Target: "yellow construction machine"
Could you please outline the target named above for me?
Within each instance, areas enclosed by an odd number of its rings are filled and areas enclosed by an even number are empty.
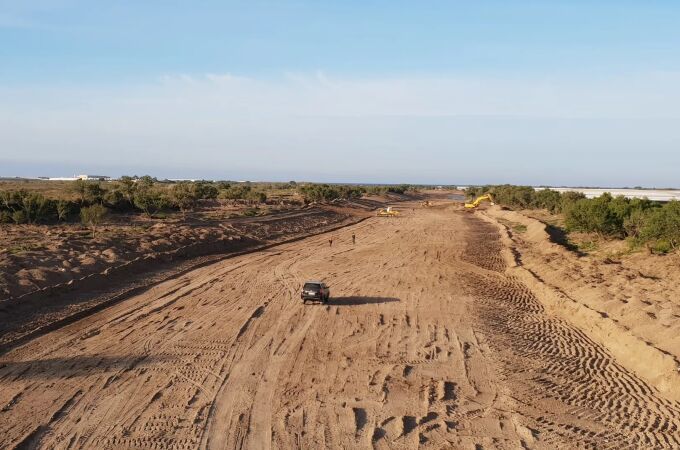
[[[379,210],[377,214],[378,217],[394,217],[399,216],[399,212],[395,210],[393,210],[391,206],[390,207],[384,208]]]
[[[465,203],[465,208],[472,209],[477,208],[481,202],[485,201],[489,201],[493,206],[493,198],[490,194],[487,194],[480,196],[472,202],[470,203]]]

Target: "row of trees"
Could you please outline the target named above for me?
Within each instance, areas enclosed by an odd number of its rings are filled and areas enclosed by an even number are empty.
[[[653,250],[664,253],[680,248],[680,202],[676,201],[665,203],[654,202],[647,199],[629,199],[622,196],[614,197],[608,193],[589,200],[581,193],[569,192],[561,193],[547,189],[538,191],[531,187],[503,185],[504,186],[487,186],[468,189],[467,194],[472,197],[489,191],[497,203],[513,208],[530,209],[546,209],[552,213],[563,213],[567,231],[587,232],[615,238],[630,239],[632,243],[649,245]]]
[[[411,185],[404,184],[402,185],[340,185],[318,184],[306,184],[302,185],[298,185],[297,189],[303,198],[305,202],[331,201],[337,199],[346,199],[361,198],[364,194],[375,195],[383,195],[389,193],[403,194],[414,189]]]
[[[400,185],[370,185],[361,187],[365,193],[373,195],[383,195],[388,193],[403,194],[409,191],[415,191],[417,188],[408,184],[402,184]]]
[[[657,252],[665,253],[678,249],[680,245],[680,202],[672,201],[665,203],[653,202],[646,199],[628,199],[621,196],[614,197],[607,193],[593,199],[581,199],[565,210],[565,225],[567,229],[572,231],[593,232],[603,235],[619,238],[630,238],[634,243],[645,244]]]
[[[585,195],[581,193],[571,192],[560,193],[549,189],[537,190],[529,186],[499,185],[486,185],[488,186],[471,187],[466,190],[467,197],[475,197],[487,193],[491,193],[495,201],[499,204],[518,209],[546,209],[552,213],[560,213],[567,209],[574,203],[581,199],[585,199]]]
[[[267,199],[266,193],[253,189],[249,183],[238,183],[240,184],[231,185],[227,187],[220,193],[219,197],[224,199],[235,200],[243,200],[255,203],[264,203]]]
[[[0,191],[0,223],[45,223],[69,220],[79,215],[83,208],[99,205],[113,212],[125,212],[138,211],[150,215],[168,209],[178,210],[185,212],[194,209],[200,201],[219,198],[244,200],[251,202],[266,202],[266,194],[254,190],[247,184],[214,183],[201,181],[195,182],[163,183],[149,176],[138,178],[124,176],[116,182],[103,184],[96,182],[80,180],[74,181],[69,187],[70,195],[64,195],[60,199],[49,198],[40,193],[23,190],[9,191]]]
[[[341,185],[315,184],[306,184],[298,187],[298,191],[306,203],[312,202],[329,201],[340,199],[345,199],[360,198],[364,192],[361,187],[357,186]]]
[[[220,186],[210,182],[182,182],[170,184],[160,183],[154,178],[147,176],[136,178],[124,176],[118,181],[108,186],[105,190],[101,184],[79,180],[74,182],[73,189],[80,197],[80,205],[86,205],[99,204],[104,205],[116,211],[123,211],[138,210],[148,215],[167,209],[178,209],[184,212],[194,208],[200,199],[216,199],[220,191]]]
[[[81,215],[81,209],[97,205],[102,206],[108,212],[141,212],[149,216],[164,210],[178,210],[184,213],[194,209],[201,200],[223,199],[254,204],[264,203],[268,199],[266,194],[250,183],[209,182],[205,181],[169,183],[161,182],[149,176],[133,177],[123,176],[120,180],[108,183],[80,180],[72,182],[65,193],[58,198],[49,198],[40,193],[23,190],[9,191],[0,191],[0,223],[46,223],[70,220]],[[296,190],[306,203],[358,198],[365,194],[404,193],[413,189],[410,185],[382,186],[337,185],[288,182],[290,183],[271,183],[268,188],[279,190]]]
[[[71,214],[71,201],[49,199],[38,193],[20,190],[18,191],[0,191],[0,223],[33,223],[57,219],[64,220]]]

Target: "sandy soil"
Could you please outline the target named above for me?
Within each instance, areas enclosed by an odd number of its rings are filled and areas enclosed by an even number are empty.
[[[509,271],[503,239],[496,226],[451,204],[422,209],[416,203],[399,218],[373,218],[332,233],[221,261],[167,281],[96,314],[45,335],[0,356],[0,448],[283,448],[483,448],[677,448],[680,444],[680,404],[663,397],[656,388],[616,361],[610,352],[570,322],[550,313],[522,281]],[[298,296],[302,281],[319,277],[331,285],[331,304],[303,305]]]
[[[205,214],[220,212],[215,208],[182,219],[178,217],[155,222],[135,234],[135,221],[130,225],[108,224],[108,234],[102,233],[95,239],[74,235],[63,237],[64,230],[79,226],[29,226],[9,227],[10,232],[0,240],[15,245],[35,240],[42,243],[32,251],[24,251],[16,254],[0,253],[0,285],[18,290],[20,294],[6,298],[0,297],[0,351],[84,315],[95,309],[99,309],[163,280],[236,254],[263,248],[278,243],[326,231],[360,221],[374,214],[374,209],[390,200],[403,200],[403,198],[364,198],[272,212],[264,216],[240,217],[215,221],[205,220]],[[40,274],[26,285],[26,277]]]
[[[551,242],[544,223],[516,212],[495,207],[487,210],[485,214],[498,220],[503,224],[510,236],[509,245],[515,253],[519,269],[526,269],[525,283],[543,293],[540,297],[552,305],[556,313],[564,315],[615,354],[620,362],[639,373],[671,398],[680,401],[680,300],[678,296],[680,255],[674,254],[662,256],[641,252],[616,258],[600,255],[581,255]],[[521,233],[515,225],[519,223],[525,227]]]
[[[397,198],[367,198],[351,202],[341,201],[336,205],[315,205],[307,207],[289,207],[277,208],[264,204],[258,211],[266,215],[250,217],[242,216],[243,212],[253,208],[217,201],[185,216],[177,213],[165,218],[148,218],[140,214],[111,214],[105,224],[99,228],[94,239],[90,230],[79,223],[43,225],[15,225],[3,224],[0,228],[0,301],[25,295],[62,283],[75,281],[84,276],[120,266],[140,257],[180,251],[201,254],[210,253],[209,244],[246,238],[262,241],[274,241],[281,237],[306,232],[325,225],[341,222],[350,216],[373,209]]]

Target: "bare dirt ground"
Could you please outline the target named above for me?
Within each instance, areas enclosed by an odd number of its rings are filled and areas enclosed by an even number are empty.
[[[0,352],[38,334],[108,305],[152,285],[196,267],[210,264],[232,255],[263,248],[279,243],[327,231],[353,223],[374,215],[374,209],[385,204],[390,198],[374,197],[274,211],[262,216],[233,218],[218,220],[205,220],[206,211],[184,218],[176,217],[169,220],[150,220],[132,216],[128,225],[123,218],[109,224],[93,240],[91,235],[82,236],[82,228],[78,225],[30,225],[4,226],[0,235]],[[29,244],[33,250],[10,252],[6,249]],[[2,290],[16,294],[8,297],[2,295]],[[403,201],[404,196],[390,199]],[[214,208],[206,212],[215,213],[218,209]],[[140,228],[139,222],[148,224]]]
[[[398,198],[373,197],[350,201],[338,201],[337,205],[289,206],[273,207],[266,204],[256,210],[244,205],[233,205],[226,201],[212,201],[195,212],[184,215],[177,213],[161,218],[151,218],[138,214],[111,214],[93,239],[91,230],[79,223],[69,223],[42,225],[18,225],[2,224],[0,231],[0,301],[25,296],[61,283],[65,283],[126,264],[138,258],[150,255],[170,255],[176,253],[204,254],[221,250],[217,244],[229,245],[245,238],[255,241],[275,241],[279,238],[310,231],[327,225],[340,223],[344,220]],[[257,216],[249,217],[241,215],[245,211],[259,211]]]
[[[456,206],[439,203],[435,208],[405,208],[402,218],[373,218],[340,230],[215,263],[174,278],[89,317],[49,333],[0,356],[0,448],[182,448],[374,448],[378,449],[419,448],[612,448],[679,448],[680,406],[616,360],[611,353],[570,322],[550,313],[524,283],[507,271],[499,228]],[[298,296],[302,281],[319,277],[331,285],[330,305],[303,305]]]
[[[483,213],[501,222],[509,235],[507,244],[517,255],[510,265],[530,288],[535,288],[542,293],[541,298],[556,314],[564,316],[610,350],[619,361],[640,374],[671,398],[680,401],[680,300],[678,296],[680,254],[655,255],[642,251],[631,254],[603,254],[599,252],[588,254],[570,250],[551,241],[546,224],[522,213],[492,207]]]

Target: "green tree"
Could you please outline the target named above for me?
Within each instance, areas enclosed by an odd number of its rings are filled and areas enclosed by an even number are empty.
[[[569,191],[561,194],[561,203],[560,208],[561,212],[566,214],[579,200],[586,199],[585,194],[579,192]]]
[[[216,199],[219,194],[219,190],[213,183],[202,181],[200,181],[193,184],[197,198],[200,199]]]
[[[105,219],[108,213],[108,211],[103,205],[99,204],[94,204],[94,205],[87,207],[82,208],[80,212],[81,218],[82,223],[91,228],[93,240],[96,236],[96,232],[97,228]]]
[[[27,222],[28,220],[23,210],[17,210],[12,213],[12,219],[15,223],[16,224],[22,224]]]
[[[599,197],[592,199],[582,199],[577,201],[565,214],[565,224],[568,230],[572,231],[593,232],[603,235],[616,236],[623,237],[624,232],[622,210],[625,209],[623,203],[619,200],[615,201],[609,193],[605,193]]]
[[[387,188],[387,191],[390,192],[394,193],[403,194],[408,191],[411,187],[410,185],[406,184],[400,184],[402,185],[395,186],[391,186]]]
[[[158,180],[154,177],[152,177],[148,175],[144,175],[144,176],[138,178],[137,182],[142,185],[151,186],[153,186]]]
[[[165,192],[158,191],[154,191],[152,196],[153,208],[154,211],[161,211],[170,207],[171,206],[171,202],[168,196]]]
[[[9,211],[5,210],[1,210],[0,213],[0,223],[12,223],[13,221],[12,213]]]
[[[129,176],[122,176],[119,180],[118,184],[120,191],[131,206],[134,202],[134,195],[136,184],[136,180]]]
[[[262,192],[251,190],[247,193],[246,198],[246,200],[256,203],[262,203],[266,202],[267,198],[266,194]]]
[[[81,179],[78,179],[73,182],[70,187],[70,190],[75,193],[78,197],[80,202],[84,204],[85,200],[87,182]]]
[[[23,213],[23,217],[27,223],[45,222],[51,220],[56,214],[56,202],[50,199],[45,198],[42,194],[31,192],[27,192],[23,191],[20,196],[19,207]]]
[[[171,198],[174,204],[179,208],[183,215],[185,215],[186,211],[194,209],[199,197],[197,186],[187,182],[181,182],[172,186],[171,191]]]
[[[651,210],[640,232],[641,238],[645,241],[655,241],[659,242],[663,241],[667,242],[671,249],[676,250],[680,245],[680,202],[676,201],[671,201],[658,208]]]
[[[252,189],[249,184],[239,183],[240,184],[233,185],[228,188],[221,193],[221,197],[227,199],[236,200],[243,199],[247,199],[248,194]]]
[[[128,201],[124,192],[117,186],[113,188],[106,191],[103,197],[103,202],[111,208],[117,210],[124,210],[129,208],[132,204]]]
[[[14,203],[14,192],[12,191],[0,191],[0,205],[2,205],[5,209],[10,210],[11,210]]]
[[[83,199],[87,202],[91,204],[96,203],[102,203],[104,197],[105,191],[98,182],[86,182],[84,186]]]
[[[70,201],[61,199],[57,201],[56,207],[57,215],[58,220],[63,221],[67,220],[72,211],[72,205]]]
[[[541,189],[543,190],[536,191],[534,195],[533,205],[538,208],[543,208],[554,214],[560,212],[561,208],[562,201],[562,197],[560,193],[556,191],[549,189]]]
[[[500,186],[494,186],[481,191],[483,193],[490,192],[497,203],[516,208],[526,209],[534,206],[536,193],[535,189],[529,186],[520,186],[502,185]]]
[[[645,210],[636,209],[631,212],[631,215],[624,220],[624,229],[626,236],[634,238],[639,238],[643,228],[647,220],[648,214]]]
[[[307,184],[300,187],[299,192],[307,203],[311,202],[330,201],[341,197],[337,188],[334,187],[327,184]]]
[[[148,216],[150,217],[153,211],[155,210],[157,193],[153,190],[152,186],[144,184],[139,184],[136,189],[134,194],[133,201],[135,206],[142,211]]]

